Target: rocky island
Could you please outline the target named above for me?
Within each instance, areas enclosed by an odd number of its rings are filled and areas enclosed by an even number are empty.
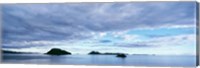
[[[71,53],[64,50],[62,50],[58,48],[54,48],[52,49],[45,54],[52,55],[71,55]]]
[[[116,57],[125,58],[126,56],[126,54],[122,53],[101,53],[97,51],[91,51],[91,52],[87,54],[92,55],[116,55]]]
[[[127,56],[124,54],[117,54],[116,58],[117,57],[125,58]]]
[[[94,55],[100,55],[101,53],[97,51],[92,51],[89,53],[87,54]]]

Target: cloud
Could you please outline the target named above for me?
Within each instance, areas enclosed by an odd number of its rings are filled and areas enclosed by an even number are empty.
[[[169,36],[156,38],[152,38],[145,41],[139,43],[145,43],[150,45],[161,46],[173,46],[171,47],[175,46],[173,47],[178,46],[196,46],[196,38],[195,34],[185,34],[187,35],[183,35]]]
[[[128,35],[122,34],[129,30],[149,28],[153,28],[155,29],[163,27],[174,28],[180,28],[195,27],[195,16],[196,2],[153,2],[149,3],[145,2],[140,3],[70,3],[64,4],[66,3],[60,4],[2,4],[1,8],[2,16],[3,34],[2,32],[3,38],[3,46],[8,48],[13,46],[13,48],[18,47],[36,46],[50,45],[55,43],[49,43],[55,41],[63,44],[68,44],[64,42],[58,42],[64,40],[65,41],[75,40],[79,42],[83,40],[88,40],[93,42],[92,40],[99,42],[99,40],[105,42],[105,40],[111,40],[113,44],[117,39],[121,39],[126,41],[133,42],[132,40],[140,40],[141,36],[135,35]],[[165,43],[161,40],[171,41],[166,38],[161,37],[163,38],[158,38],[159,40],[149,40],[150,44],[137,44],[133,43],[127,44],[127,47],[131,46],[136,47],[144,46],[153,45],[161,43]],[[39,43],[35,43],[34,41],[44,41]],[[31,43],[25,45],[24,41]],[[20,42],[13,45],[12,42]],[[49,44],[44,44],[46,40]],[[153,43],[150,41],[156,41],[158,42]],[[107,39],[100,39],[105,37]],[[23,46],[19,43],[23,43]],[[109,34],[109,32],[112,33],[114,34]],[[113,37],[113,39],[108,37]],[[95,40],[92,38],[96,38]]]
[[[152,47],[156,47],[158,46],[150,45],[144,43],[140,44],[142,43],[116,43],[116,45],[114,46],[119,47],[132,48],[141,48],[142,47],[147,48]]]

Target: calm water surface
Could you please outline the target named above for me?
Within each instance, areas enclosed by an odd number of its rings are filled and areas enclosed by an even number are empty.
[[[196,60],[195,56],[161,56],[155,55],[157,56],[149,55],[129,55],[125,58],[119,58],[114,55],[69,55],[57,56],[53,56],[41,54],[3,54],[3,58],[2,62],[5,63],[25,63],[42,64],[70,64],[77,65],[75,64],[82,65],[113,65],[130,66],[168,66],[189,67],[187,66],[192,67],[196,66]]]

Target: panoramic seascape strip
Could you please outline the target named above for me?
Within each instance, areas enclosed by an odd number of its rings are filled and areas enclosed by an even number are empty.
[[[76,65],[98,65],[121,66],[156,66],[179,67],[194,67],[198,65],[197,56],[198,56],[197,41],[197,26],[198,22],[197,17],[197,2],[186,2],[129,2],[91,3],[54,3],[32,4],[1,4],[2,35],[2,63],[37,64],[53,64]]]

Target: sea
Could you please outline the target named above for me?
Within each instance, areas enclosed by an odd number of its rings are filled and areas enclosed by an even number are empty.
[[[116,57],[116,55],[67,55],[55,56],[43,54],[3,54],[2,61],[0,62],[4,63],[24,64],[45,64],[66,65],[95,65],[112,66],[153,66],[176,67],[195,67],[196,65],[196,56],[190,55],[127,55],[127,57],[125,58]]]

